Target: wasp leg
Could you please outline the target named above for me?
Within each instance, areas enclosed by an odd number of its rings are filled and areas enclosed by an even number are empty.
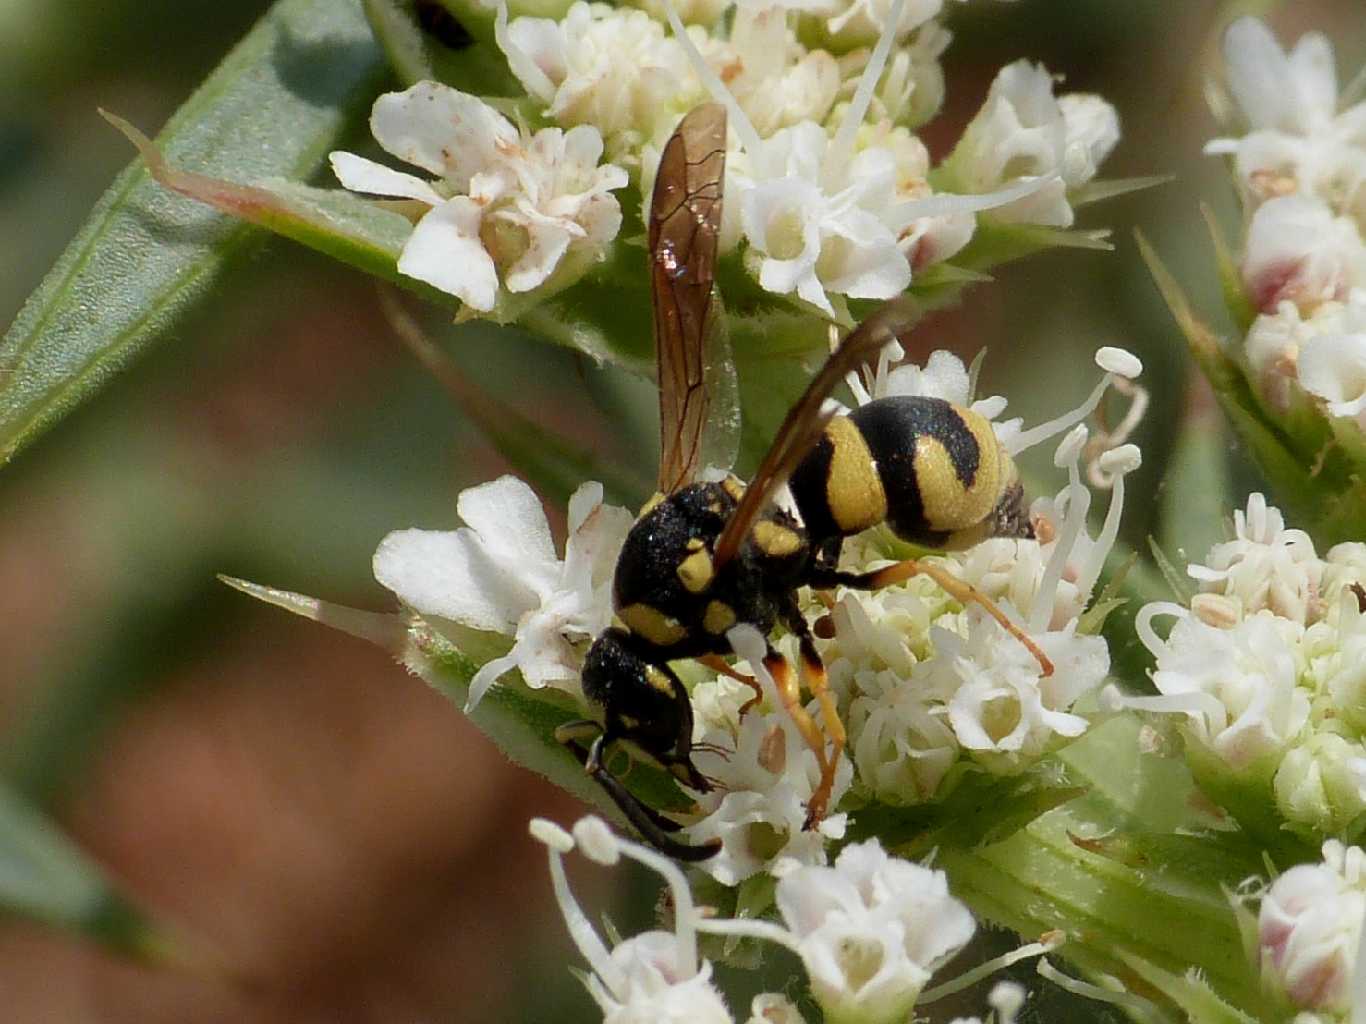
[[[680,861],[697,862],[714,856],[721,848],[721,840],[714,839],[700,845],[690,845],[672,838],[668,833],[677,831],[682,827],[641,802],[614,776],[607,770],[602,761],[603,751],[612,740],[607,733],[601,733],[594,741],[587,754],[584,768],[603,789],[646,841],[668,856]]]
[[[762,689],[757,679],[739,672],[729,665],[718,655],[703,655],[696,659],[699,663],[716,672],[727,676],[746,685],[754,691],[754,696],[745,702],[738,711],[741,718],[762,700],[763,696]]]
[[[961,604],[975,603],[979,605],[1034,656],[1041,668],[1041,674],[1046,677],[1053,675],[1054,667],[1051,661],[1030,637],[1008,619],[997,604],[970,584],[959,579],[940,567],[913,559],[861,574],[832,571],[823,572],[810,582],[813,587],[825,587],[841,585],[856,589],[874,590],[906,580],[917,575],[926,575]]]
[[[802,738],[815,755],[821,771],[821,782],[816,792],[825,792],[824,800],[828,800],[829,790],[837,763],[838,747],[834,757],[827,756],[825,735],[802,703],[798,682],[794,677],[788,660],[770,645],[764,663],[774,680],[782,705],[798,730]],[[822,701],[822,713],[827,723],[831,720]],[[811,804],[808,804],[808,822],[812,821]],[[823,807],[819,807],[815,821],[823,814]],[[843,726],[839,724],[839,728],[842,740]],[[825,677],[822,667],[821,676]]]
[[[829,690],[827,673],[823,661],[816,649],[811,631],[795,602],[781,611],[784,623],[798,637],[802,681],[819,703],[826,736],[831,742],[827,757],[821,759],[822,772],[820,782],[807,804],[807,816],[803,827],[807,830],[815,828],[826,815],[840,756],[847,742],[847,735],[833,695]]]

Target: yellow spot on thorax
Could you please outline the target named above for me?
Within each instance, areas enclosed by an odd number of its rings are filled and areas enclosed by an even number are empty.
[[[703,547],[681,560],[676,569],[677,574],[685,589],[694,594],[702,593],[710,584],[714,577],[714,569],[710,553]]]
[[[628,629],[656,646],[667,647],[679,642],[687,635],[687,629],[677,620],[648,605],[641,603],[635,603],[619,610],[618,614]]]
[[[721,635],[735,625],[737,618],[735,611],[730,605],[718,600],[712,600],[706,607],[703,622],[704,630],[713,635]]]
[[[661,492],[657,491],[649,498],[641,508],[638,514],[637,518],[643,518],[661,504],[665,500],[665,495]]]
[[[772,520],[765,519],[755,524],[752,534],[754,544],[765,554],[775,558],[787,557],[797,552],[801,546],[801,538],[795,531]]]
[[[832,517],[842,532],[847,535],[861,531],[883,521],[887,515],[887,500],[874,457],[857,426],[847,417],[837,416],[826,426],[825,433],[833,448],[826,483],[826,497]]]

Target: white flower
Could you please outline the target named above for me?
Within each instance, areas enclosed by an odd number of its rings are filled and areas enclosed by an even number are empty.
[[[694,763],[703,774],[717,783],[716,790],[696,797],[706,816],[685,830],[689,842],[699,845],[720,838],[722,850],[698,866],[724,885],[733,885],[782,861],[806,864],[825,864],[827,841],[844,837],[846,814],[828,814],[814,829],[804,829],[808,804],[820,781],[821,771],[815,753],[806,745],[788,713],[780,709],[766,713],[754,708],[740,720],[737,706],[731,719],[703,733],[700,739],[714,749],[694,750]],[[772,700],[776,692],[762,661],[765,642],[752,627],[742,631],[739,627],[731,633],[743,633],[735,650],[747,659]],[[853,768],[842,754],[828,806],[836,807],[852,783]],[[729,704],[729,700],[709,713],[708,718]]]
[[[933,972],[952,957],[970,940],[976,927],[967,908],[949,894],[944,873],[888,856],[876,839],[842,849],[833,867],[802,867],[779,879],[775,898],[783,921],[807,970],[812,992],[830,1021],[860,1021],[869,1024],[905,1020]]]
[[[974,116],[946,164],[955,185],[968,193],[986,193],[1017,179],[1038,182],[1041,187],[1028,196],[995,210],[993,217],[999,220],[1069,227],[1075,218],[1066,193],[1090,180],[1119,138],[1118,119],[1111,104],[1096,96],[1053,97],[1053,78],[1043,66],[1020,60],[1002,69],[994,80],[982,109]]]
[[[780,129],[806,121],[822,122],[832,107],[840,86],[840,67],[828,50],[808,50],[799,44],[788,24],[787,9],[775,0],[747,0],[737,5],[728,41],[708,47],[708,63],[712,65],[761,136],[768,137]]]
[[[762,153],[752,158],[754,167],[763,168],[763,177],[740,182],[741,223],[749,246],[746,261],[764,289],[781,294],[793,293],[830,316],[835,315],[826,291],[857,298],[890,298],[900,293],[911,281],[911,267],[898,245],[898,235],[886,215],[895,204],[892,153],[881,149],[863,150],[849,162],[847,172],[831,180],[822,173],[832,141],[822,126],[810,121],[785,128],[762,142]]]
[[[1264,313],[1274,312],[1282,301],[1289,300],[1307,314],[1328,300],[1344,301],[1354,287],[1366,286],[1366,247],[1355,224],[1349,217],[1337,216],[1319,199],[1299,194],[1272,199],[1257,208],[1251,219],[1241,269],[1242,282],[1253,308]]]
[[[1208,625],[1179,605],[1156,603],[1145,606],[1136,619],[1136,632],[1158,661],[1152,679],[1161,697],[1121,697],[1112,689],[1106,692],[1111,706],[1184,715],[1186,736],[1236,771],[1253,769],[1278,758],[1298,738],[1309,719],[1309,701],[1297,684],[1297,646],[1304,627],[1263,610],[1226,629]],[[1157,637],[1150,624],[1157,615],[1176,615],[1177,620],[1165,642]]]
[[[927,638],[932,615],[942,611],[947,599],[927,578],[872,593],[844,592],[832,614],[836,637],[824,652],[832,688],[840,693],[848,709],[845,718],[860,782],[884,803],[913,804],[931,800],[958,756],[959,745],[940,705],[926,689],[911,680],[916,660],[909,647],[918,638]]]
[[[1304,742],[1290,748],[1283,757],[1274,777],[1274,791],[1277,809],[1286,820],[1306,827],[1319,835],[1345,832],[1366,809],[1366,748],[1337,734],[1320,731],[1309,735]]]
[[[1325,603],[1332,609],[1342,590],[1354,584],[1360,585],[1366,582],[1366,542],[1343,542],[1330,549],[1325,558],[1325,568],[1322,586]]]
[[[785,996],[777,993],[763,993],[754,997],[751,1007],[751,1016],[747,1024],[808,1024],[796,1005]]]
[[[488,313],[496,307],[500,285],[512,292],[524,292],[546,285],[559,269],[561,276],[580,273],[619,232],[621,208],[610,192],[627,184],[626,172],[610,164],[599,166],[603,141],[595,128],[545,129],[528,138],[484,101],[435,82],[420,82],[403,92],[382,95],[372,108],[371,129],[378,143],[391,154],[438,177],[433,183],[343,151],[330,154],[332,168],[343,185],[353,191],[412,200],[427,207],[405,244],[397,265],[398,271],[460,298],[471,309]]]
[[[696,933],[698,913],[681,870],[661,854],[615,836],[601,820],[590,816],[577,823],[572,837],[553,823],[538,818],[531,823],[531,834],[546,846],[556,898],[573,940],[592,969],[586,987],[604,1013],[604,1024],[733,1024],[733,1019],[711,980],[711,965],[698,959]],[[652,931],[621,941],[610,953],[570,891],[563,867],[563,855],[575,848],[600,864],[613,865],[624,855],[660,873],[668,884],[674,907],[675,931]]]
[[[826,18],[826,28],[835,38],[833,43],[842,50],[873,43],[890,28],[898,42],[940,14],[943,0],[907,0],[896,25],[890,25],[894,0],[795,0],[786,6]]]
[[[1108,649],[1103,637],[1075,635],[1074,623],[1062,630],[1030,636],[1055,665],[1053,675],[1044,678],[1035,656],[994,621],[973,608],[967,615],[966,638],[938,627],[931,631],[937,654],[914,674],[910,684],[922,686],[942,699],[958,743],[989,771],[1007,774],[1018,772],[1037,761],[1054,743],[1055,737],[1066,739],[1081,735],[1089,727],[1086,719],[1067,711],[1080,697],[1097,689],[1109,671]]]
[[[1340,112],[1332,46],[1322,33],[1306,33],[1289,53],[1282,50],[1265,24],[1253,18],[1240,18],[1229,27],[1223,43],[1229,88],[1252,131],[1245,138],[1218,138],[1206,145],[1206,153],[1233,154],[1236,176],[1254,202],[1295,191],[1317,195],[1344,213],[1362,198],[1361,189],[1366,170],[1366,102]]]
[[[655,136],[660,127],[705,97],[681,43],[665,34],[664,26],[644,11],[576,2],[560,22],[545,18],[519,17],[508,25],[506,7],[500,5],[495,35],[512,71],[531,97],[547,106],[547,115],[566,125],[592,125],[618,149]]]
[[[514,477],[508,476],[461,492],[456,509],[467,526],[455,531],[400,530],[385,536],[374,557],[374,576],[417,613],[436,621],[448,620],[476,629],[516,635],[511,652],[486,663],[471,681],[467,710],[472,710],[495,680],[515,666],[533,689],[551,685],[577,693],[581,654],[575,645],[599,635],[610,623],[612,612],[610,589],[615,560],[633,520],[627,510],[603,504],[601,484],[584,483],[570,499],[565,561],[556,558],[548,524],[538,499],[526,484]]]
[[[1324,323],[1320,332],[1306,340],[1299,354],[1298,366],[1300,383],[1306,391],[1323,402],[1325,411],[1332,417],[1354,420],[1358,426],[1366,429],[1366,291],[1356,290],[1346,305],[1341,308],[1336,331]]]
[[[1366,852],[1331,840],[1323,844],[1324,863],[1295,865],[1277,878],[1263,896],[1258,919],[1258,943],[1263,975],[1298,1008],[1343,1013],[1351,1009],[1351,990],[1366,907],[1366,879],[1362,879]]]
[[[1280,617],[1305,625],[1317,618],[1322,607],[1318,592],[1324,566],[1315,551],[1312,539],[1303,530],[1287,530],[1280,510],[1268,505],[1263,494],[1255,492],[1249,496],[1246,512],[1237,509],[1234,514],[1235,539],[1215,545],[1207,555],[1208,565],[1190,563],[1187,574],[1200,582],[1202,591],[1221,594],[1237,600],[1246,615],[1265,609]]]
[[[1311,669],[1321,691],[1327,694],[1336,716],[1356,730],[1366,730],[1366,619],[1359,596],[1355,592],[1343,588],[1337,590],[1329,605],[1330,613],[1306,633],[1305,647],[1311,662]]]

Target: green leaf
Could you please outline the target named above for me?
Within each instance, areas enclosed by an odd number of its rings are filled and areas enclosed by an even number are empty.
[[[1173,449],[1160,494],[1158,545],[1162,551],[1179,553],[1183,562],[1200,561],[1213,545],[1225,539],[1224,525],[1233,510],[1232,482],[1226,459],[1227,442],[1222,422],[1209,410],[1187,416]],[[1192,588],[1188,579],[1177,592],[1185,599]]]
[[[978,217],[978,227],[968,245],[952,259],[953,264],[960,269],[983,272],[1006,263],[1052,248],[1077,248],[1110,252],[1115,247],[1109,240],[1110,229],[1065,229],[1033,224],[1005,223],[993,220],[988,214]]]
[[[122,172],[0,342],[0,462],[4,461],[107,381],[139,352],[171,330],[183,314],[206,294],[224,268],[260,235],[246,225],[166,192],[137,164]],[[172,118],[159,138],[167,156],[186,169],[260,179],[279,175],[297,180],[309,176],[380,85],[386,67],[356,0],[280,0]]]
[[[1209,382],[1221,406],[1270,483],[1277,503],[1324,547],[1366,535],[1366,466],[1354,458],[1353,450],[1335,441],[1329,425],[1315,409],[1307,408],[1281,422],[1273,419],[1254,393],[1239,363],[1229,355],[1212,329],[1194,315],[1185,292],[1141,233],[1136,233],[1139,247],[1161,294],[1185,338],[1190,351]]]
[[[170,937],[112,886],[100,870],[51,823],[6,787],[0,784],[0,912],[13,915],[79,933],[116,952],[148,962],[169,963],[182,956]]]

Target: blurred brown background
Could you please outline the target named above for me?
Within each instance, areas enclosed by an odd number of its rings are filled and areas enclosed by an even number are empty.
[[[59,933],[0,923],[0,1019],[19,1022],[587,1021],[601,1018],[566,966],[579,964],[552,903],[543,857],[524,829],[532,814],[568,821],[580,808],[544,782],[508,765],[451,705],[368,646],[253,603],[215,582],[220,571],[362,607],[392,607],[369,573],[370,553],[390,528],[453,526],[457,490],[500,473],[502,465],[453,403],[391,336],[368,279],[285,242],[269,242],[236,271],[210,304],[103,394],[0,472],[0,765],[147,907],[212,948],[242,984],[131,968]],[[1001,64],[1026,55],[1067,76],[1067,88],[1100,91],[1118,105],[1126,134],[1105,175],[1175,174],[1168,186],[1084,211],[1082,224],[1115,228],[1116,254],[1057,252],[1012,268],[924,326],[925,347],[991,348],[984,384],[1032,421],[1068,405],[1095,380],[1088,354],[1099,344],[1125,344],[1145,357],[1156,425],[1176,422],[1187,396],[1186,365],[1131,241],[1139,223],[1192,289],[1214,306],[1213,273],[1196,203],[1208,199],[1231,226],[1236,211],[1217,163],[1197,155],[1214,128],[1197,88],[1218,10],[1214,3],[1030,0],[1008,5],[980,1],[951,8],[947,111],[927,135],[938,154],[950,144]],[[99,104],[154,130],[267,5],[179,0],[0,1],[0,231],[8,242],[0,289],[0,322],[8,323],[130,152],[94,112]],[[446,336],[469,376],[547,425],[600,445],[612,433],[639,439],[608,450],[648,467],[654,435],[649,385],[598,372],[558,350],[476,328]],[[1289,4],[1272,19],[1284,41],[1313,26],[1334,34],[1344,81],[1366,58],[1366,32],[1357,0]],[[630,932],[648,925],[651,882],[631,872],[575,871],[580,898]],[[1143,539],[1172,432],[1156,429],[1143,436],[1146,466],[1125,529]]]

